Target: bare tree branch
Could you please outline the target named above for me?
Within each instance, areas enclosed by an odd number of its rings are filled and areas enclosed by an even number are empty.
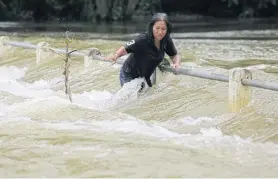
[[[68,32],[70,31],[66,31],[66,41],[65,39],[66,47],[66,52],[65,67],[63,74],[65,75],[65,93],[68,94],[69,99],[72,103],[72,96],[70,87],[69,82],[69,76],[70,70],[69,72],[70,62],[70,54],[77,50],[74,50],[69,52],[68,48],[70,40],[68,36]]]

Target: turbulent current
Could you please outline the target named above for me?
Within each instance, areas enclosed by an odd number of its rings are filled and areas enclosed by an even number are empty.
[[[0,46],[0,177],[278,177],[278,92],[252,87],[252,101],[238,113],[231,113],[228,109],[228,83],[169,73],[161,74],[159,82],[139,97],[136,92],[142,79],[137,79],[121,88],[119,82],[119,73],[120,65],[92,60],[84,64],[84,59],[80,57],[71,57],[70,76],[69,81],[73,100],[71,104],[66,93],[63,73],[65,56],[49,52],[42,52],[39,63],[36,63],[36,50],[4,45]],[[275,83],[278,79],[277,73],[278,53],[277,40],[231,39],[234,37],[263,36],[278,36],[278,31],[233,31],[223,32],[173,34],[174,42],[182,56],[182,67],[228,75],[231,68],[242,67],[250,69],[254,79]],[[92,39],[78,36],[71,37],[70,48],[82,51],[94,47],[99,48],[104,55],[108,55],[126,41]],[[46,41],[52,48],[65,48],[65,38],[45,34],[30,36],[8,36],[9,40],[35,44]],[[181,36],[212,37],[203,39],[174,39]],[[224,36],[230,39],[213,39]]]

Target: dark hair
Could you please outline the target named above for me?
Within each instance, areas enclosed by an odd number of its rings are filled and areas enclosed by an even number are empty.
[[[160,21],[162,21],[160,20],[165,21],[167,28],[167,32],[165,36],[162,40],[162,43],[164,47],[165,43],[170,35],[170,34],[172,31],[172,25],[169,21],[167,14],[163,13],[157,13],[153,15],[151,21],[148,25],[148,29],[147,30],[149,41],[153,41],[154,40],[153,33],[153,24],[154,26],[155,22]]]
[[[157,13],[152,16],[152,20],[151,20],[150,24],[152,24],[152,26],[153,26],[155,22],[160,21],[161,21],[161,20],[166,22],[167,28],[167,33],[171,33],[172,31],[172,25],[169,21],[169,19],[166,13]]]

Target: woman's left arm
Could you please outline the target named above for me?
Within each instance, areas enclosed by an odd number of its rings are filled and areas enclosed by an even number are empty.
[[[165,51],[172,61],[173,63],[172,67],[173,66],[175,68],[179,68],[181,67],[180,63],[181,59],[180,55],[179,55],[175,46],[172,39],[169,37],[167,41],[167,43]]]
[[[181,59],[180,60],[180,55],[177,54],[173,56],[170,56],[170,60],[171,59],[173,63],[173,67],[176,68],[180,68],[181,67],[180,63]]]

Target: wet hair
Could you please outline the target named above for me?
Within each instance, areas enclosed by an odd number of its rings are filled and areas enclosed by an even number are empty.
[[[155,23],[155,22],[160,21],[165,21],[167,26],[167,33],[171,33],[172,29],[172,25],[169,21],[169,19],[166,13],[156,13],[158,14],[154,14],[152,17],[152,19],[150,23],[151,25],[152,23],[152,27]]]
[[[149,38],[150,41],[154,41],[153,32],[153,28],[154,24],[158,21],[165,21],[167,28],[167,32],[165,36],[161,41],[162,41],[162,44],[164,44],[170,35],[170,34],[172,31],[172,25],[169,21],[168,17],[166,13],[157,13],[153,15],[151,21],[148,25],[148,33],[147,31]]]

